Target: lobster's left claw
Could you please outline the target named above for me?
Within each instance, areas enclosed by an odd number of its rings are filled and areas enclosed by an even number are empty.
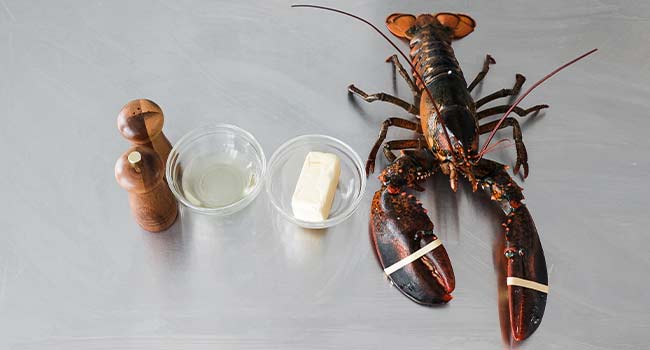
[[[403,192],[393,192],[385,187],[375,193],[371,207],[370,224],[370,235],[377,255],[382,266],[392,282],[402,293],[417,303],[429,306],[449,302],[452,298],[451,293],[455,287],[455,279],[453,271],[447,252],[433,232],[433,224],[427,216],[426,211],[414,197]],[[424,248],[427,253],[391,272],[391,267]],[[436,246],[430,251],[425,248]]]

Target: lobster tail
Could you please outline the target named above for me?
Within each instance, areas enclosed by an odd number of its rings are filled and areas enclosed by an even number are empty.
[[[411,14],[395,13],[387,17],[386,22],[387,27],[391,33],[400,38],[410,40],[413,38],[414,30],[414,26],[424,26],[433,22],[448,28],[451,32],[451,39],[460,39],[470,34],[476,26],[476,22],[470,17],[464,14],[457,14],[444,12],[433,15],[421,15],[417,17]]]
[[[476,22],[470,17],[464,14],[460,14],[448,13],[437,13],[435,17],[441,24],[448,28],[452,29],[453,35],[453,39],[460,39],[468,35],[473,31],[476,26]]]
[[[410,40],[412,37],[412,33],[409,33],[409,29],[413,26],[416,20],[416,16],[409,14],[395,13],[387,16],[386,23],[387,27],[392,34],[400,38]]]

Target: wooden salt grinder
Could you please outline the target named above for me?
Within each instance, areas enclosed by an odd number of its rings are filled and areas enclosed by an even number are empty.
[[[152,232],[157,232],[165,230],[173,224],[178,214],[177,202],[163,178],[165,168],[160,158],[152,149],[142,146],[136,146],[131,148],[119,158],[115,166],[115,174],[118,184],[128,191],[130,208],[138,224],[145,230]]]
[[[160,107],[153,101],[146,99],[137,99],[129,102],[122,108],[117,118],[117,125],[121,134],[134,145],[140,145],[152,148],[160,156],[164,167],[172,147],[172,145],[162,132],[164,121],[164,116]]]

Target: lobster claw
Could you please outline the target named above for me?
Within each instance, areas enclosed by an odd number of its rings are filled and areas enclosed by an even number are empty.
[[[491,199],[498,203],[506,215],[504,224],[505,230],[505,242],[506,276],[507,280],[510,326],[512,337],[517,341],[521,341],[529,337],[540,325],[545,309],[548,290],[548,277],[544,254],[539,237],[531,215],[523,201],[522,189],[514,182],[503,165],[486,159],[481,159],[480,163],[474,168],[474,172],[482,188],[489,194]]]
[[[429,306],[449,302],[452,298],[451,293],[455,287],[455,278],[447,252],[433,232],[433,224],[427,215],[425,210],[413,195],[408,195],[404,192],[393,193],[385,186],[380,190],[376,192],[372,202],[370,220],[370,234],[379,262],[393,284],[405,295],[417,303]],[[392,271],[398,264],[406,261],[404,265]]]
[[[507,259],[507,277],[511,330],[513,338],[517,341],[521,341],[529,337],[540,325],[545,309],[548,290],[548,277],[544,253],[530,213],[524,205],[513,211],[508,217],[506,224],[506,248],[505,255]]]

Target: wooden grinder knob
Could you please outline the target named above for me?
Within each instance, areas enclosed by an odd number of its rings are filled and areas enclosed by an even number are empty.
[[[174,197],[163,178],[164,174],[164,167],[160,158],[152,149],[142,146],[136,146],[131,148],[118,159],[115,168],[116,180],[121,187],[128,191],[130,208],[138,224],[144,229],[151,232],[158,232],[166,229],[174,223],[178,213],[178,206]]]
[[[164,166],[172,147],[172,145],[162,132],[164,121],[164,116],[160,107],[153,101],[146,99],[137,99],[129,102],[122,108],[117,118],[117,125],[121,134],[134,145],[141,145],[153,148],[160,157]]]

